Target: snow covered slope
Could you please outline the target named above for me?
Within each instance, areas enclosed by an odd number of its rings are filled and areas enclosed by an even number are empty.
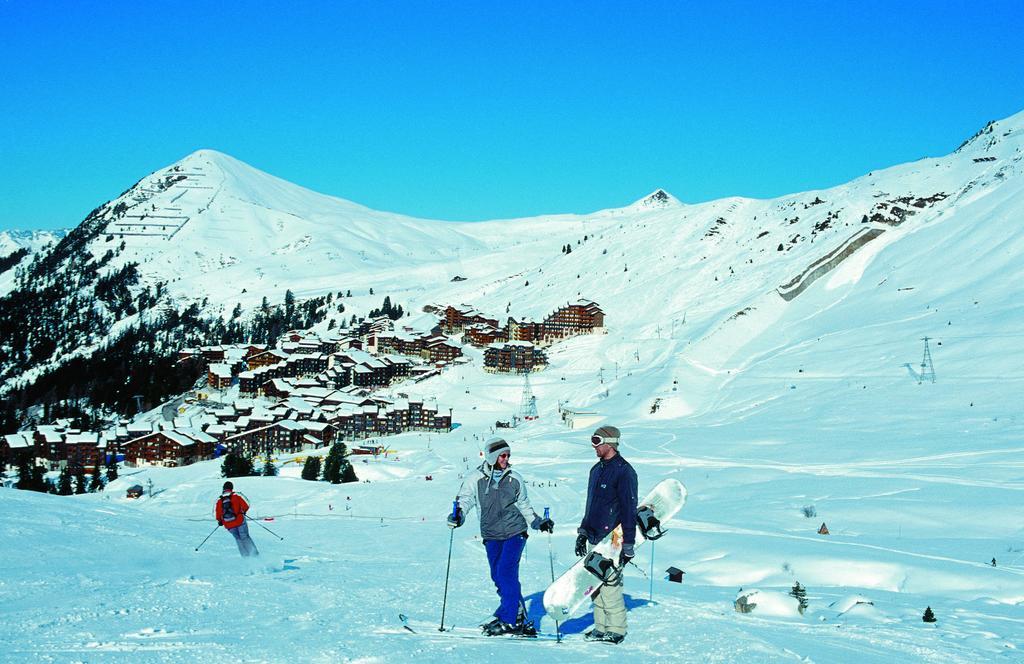
[[[0,256],[5,256],[19,249],[25,248],[31,251],[37,251],[46,245],[59,241],[68,232],[63,230],[49,231],[2,230],[0,234]]]
[[[228,307],[292,288],[299,297],[351,288],[353,310],[377,305],[385,293],[412,312],[428,302],[469,303],[493,315],[540,316],[579,296],[596,300],[607,314],[608,335],[574,338],[551,348],[551,367],[532,378],[541,418],[507,435],[536,507],[550,506],[557,525],[551,542],[556,573],[569,566],[592,457],[587,431],[567,431],[556,413],[559,403],[592,408],[624,431],[622,454],[637,467],[642,492],[664,477],[676,477],[689,487],[689,501],[664,538],[635,561],[648,573],[654,555],[653,585],[632,567],[626,578],[631,634],[618,650],[581,641],[588,613],[563,623],[566,643],[471,640],[438,634],[449,532],[443,516],[496,419],[508,419],[518,406],[522,380],[462,366],[400,390],[451,405],[461,426],[448,435],[407,435],[386,441],[397,453],[355,467],[364,484],[332,486],[298,480],[298,465],[285,462],[283,476],[238,482],[282,541],[253,526],[263,558],[246,568],[223,531],[194,551],[213,526],[209,514],[220,483],[216,461],[181,469],[147,469],[118,481],[103,495],[60,498],[0,490],[6,573],[0,592],[0,648],[15,659],[178,661],[234,657],[270,661],[551,659],[672,657],[682,661],[1019,661],[1024,643],[1024,506],[1024,429],[1020,420],[1024,263],[1024,113],[987,126],[953,154],[876,171],[843,186],[765,201],[736,198],[689,206],[657,191],[632,205],[588,214],[468,224],[417,220],[370,210],[290,185],[217,153],[202,151],[144,180],[108,208],[105,229],[92,243],[99,255],[109,234],[124,235],[126,250],[117,260],[139,260],[146,279],[170,281],[174,295]],[[468,627],[487,618],[496,602],[472,518],[455,536],[446,623]],[[521,573],[532,616],[540,618],[539,597],[550,578],[547,536],[531,537]],[[738,614],[732,604],[740,588],[758,591],[767,613]],[[127,501],[123,489],[152,477],[159,493],[149,500]],[[797,580],[808,589],[809,610],[801,616],[785,599]],[[669,564],[687,571],[682,586],[662,580]],[[397,614],[408,613],[421,636],[402,630]],[[926,605],[939,617],[933,626],[920,621]],[[149,225],[175,212],[188,221]],[[926,337],[934,365],[921,367]]]

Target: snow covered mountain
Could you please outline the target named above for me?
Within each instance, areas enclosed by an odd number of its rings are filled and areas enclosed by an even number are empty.
[[[23,248],[35,252],[48,244],[54,244],[67,234],[67,230],[46,231],[36,230],[32,231],[20,230],[2,230],[0,234],[0,256],[4,256]]]
[[[551,366],[532,380],[542,417],[510,434],[515,465],[530,481],[534,506],[550,505],[558,525],[553,541],[556,570],[568,566],[592,456],[585,431],[568,431],[556,413],[560,404],[590,408],[624,431],[623,453],[637,468],[643,490],[668,475],[686,483],[691,500],[657,546],[653,585],[633,570],[625,584],[631,603],[629,653],[643,658],[669,654],[685,661],[1014,661],[1024,644],[1019,608],[1024,600],[1021,392],[1024,256],[1024,112],[986,126],[951,154],[878,170],[841,186],[768,200],[733,198],[688,206],[660,189],[628,206],[585,214],[471,223],[428,221],[375,211],[284,182],[216,152],[203,150],[144,179],[90,216],[83,246],[96,260],[124,242],[104,271],[138,262],[142,286],[162,281],[175,304],[208,300],[208,310],[250,309],[291,289],[299,298],[352,289],[348,312],[369,311],[385,294],[411,312],[429,303],[468,303],[495,316],[539,317],[580,296],[600,303],[609,334],[571,339],[551,348]],[[74,598],[50,603],[18,599],[16,586],[0,586],[0,606],[7,606],[0,645],[30,658],[46,653],[132,654],[155,660],[238,652],[266,660],[415,657],[423,660],[478,659],[512,651],[528,662],[558,656],[577,662],[604,652],[579,640],[586,616],[567,621],[565,645],[463,641],[436,634],[448,534],[441,517],[496,419],[507,419],[518,404],[522,382],[466,365],[402,390],[450,404],[461,427],[446,436],[409,434],[388,441],[398,455],[356,469],[370,483],[335,487],[301,481],[294,463],[278,478],[252,478],[241,485],[283,541],[254,528],[266,562],[242,577],[226,536],[198,555],[191,549],[211,528],[208,512],[220,482],[215,461],[183,469],[145,469],[113,485],[105,496],[58,498],[0,492],[10,553],[47,545],[40,560],[18,556],[8,573],[43,591],[74,587]],[[448,614],[457,626],[479,623],[494,606],[481,547],[470,526],[457,532]],[[550,578],[546,538],[538,537],[523,564],[524,593],[533,601]],[[739,615],[731,605],[739,587],[760,590],[768,614]],[[166,490],[141,503],[124,500],[125,484],[151,478]],[[808,587],[811,608],[801,617],[783,599],[795,580]],[[409,636],[396,621],[398,612],[412,613],[434,636]],[[660,580],[669,564],[688,572],[682,587]],[[113,567],[104,552],[111,548],[131,553]],[[940,617],[935,627],[920,622],[926,605]],[[650,550],[636,561],[650,574]],[[833,534],[815,534],[822,520]]]

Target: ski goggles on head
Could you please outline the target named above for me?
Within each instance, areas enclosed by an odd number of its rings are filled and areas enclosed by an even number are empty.
[[[599,435],[594,435],[591,439],[592,444],[595,448],[603,444],[617,445],[619,442],[619,437],[607,437]]]

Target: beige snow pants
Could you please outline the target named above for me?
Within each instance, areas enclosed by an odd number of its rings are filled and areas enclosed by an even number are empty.
[[[597,595],[593,601],[595,629],[601,632],[627,635],[627,613],[624,600],[623,585],[623,579],[621,578],[615,585],[602,585]],[[593,549],[593,545],[588,545],[588,550]]]

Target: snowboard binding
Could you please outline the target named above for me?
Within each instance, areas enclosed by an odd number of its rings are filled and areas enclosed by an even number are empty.
[[[591,551],[584,560],[584,568],[598,578],[606,585],[615,585],[621,580],[622,574],[622,570],[615,565],[613,561],[603,556],[596,551]]]
[[[667,531],[661,527],[661,522],[655,515],[654,511],[649,505],[641,505],[637,512],[637,525],[646,540],[656,540],[663,536]]]

